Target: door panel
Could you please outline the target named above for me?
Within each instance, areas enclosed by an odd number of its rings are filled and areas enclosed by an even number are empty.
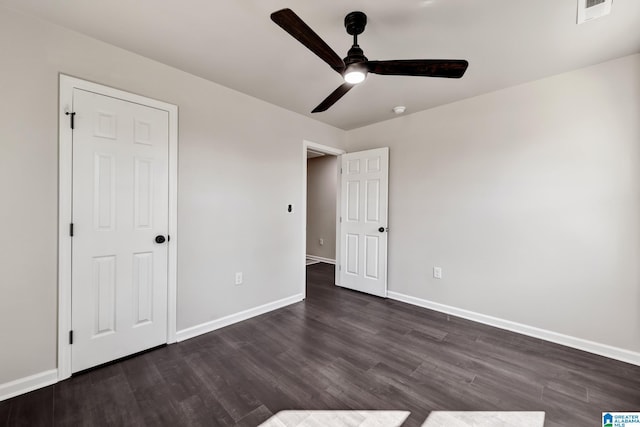
[[[365,269],[364,273],[366,278],[371,279],[377,280],[379,277],[379,253],[380,255],[379,240],[380,240],[378,236],[374,236],[368,235],[365,239],[366,242],[365,247],[365,256],[364,254]]]
[[[167,243],[155,244],[155,235],[166,235],[168,230],[168,112],[74,88],[72,105],[76,114],[73,136],[73,210],[74,235],[72,242],[72,328],[75,334],[72,349],[72,373],[168,342],[167,341]]]
[[[366,209],[365,220],[370,223],[380,223],[380,180],[367,180],[366,183]]]
[[[93,334],[91,338],[115,332],[115,292],[115,282],[116,260],[115,256],[103,256],[101,257],[94,257],[92,261],[93,265],[93,273],[92,282],[94,301],[88,301],[93,304],[95,309]]]
[[[133,255],[133,290],[134,326],[136,326],[153,321],[153,252],[139,253]]]
[[[134,227],[138,230],[152,228],[153,198],[153,189],[152,185],[153,181],[152,173],[153,169],[153,162],[148,159],[142,159],[136,158],[134,168],[134,214],[135,222]]]
[[[341,178],[341,230],[340,234],[341,246],[339,268],[339,285],[348,288],[384,297],[387,293],[387,277],[386,273],[387,259],[388,166],[388,147],[354,153],[349,153],[341,156],[342,173]]]

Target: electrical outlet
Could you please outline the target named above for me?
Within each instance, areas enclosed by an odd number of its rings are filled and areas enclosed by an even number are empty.
[[[442,277],[442,268],[440,267],[434,266],[433,269],[433,277],[437,279],[441,279]]]
[[[241,272],[236,272],[235,277],[235,285],[241,285],[243,282],[243,273]]]
[[[324,245],[324,240],[325,239],[321,238],[319,239],[319,243],[321,246]]]

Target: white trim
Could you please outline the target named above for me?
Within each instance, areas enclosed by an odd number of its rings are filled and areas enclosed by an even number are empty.
[[[57,383],[58,379],[58,373],[56,369],[53,369],[2,384],[0,384],[0,401],[2,401],[41,388]]]
[[[303,165],[302,188],[301,223],[302,229],[302,246],[301,251],[302,257],[300,265],[305,266],[307,242],[307,150],[310,149],[314,151],[319,152],[338,157],[336,172],[338,179],[337,183],[340,183],[340,156],[347,152],[344,150],[320,144],[307,140],[303,140],[302,149],[302,161]],[[340,214],[341,202],[340,185],[336,183],[336,259],[339,259],[340,251]],[[306,270],[303,266],[301,276],[301,291],[304,299],[306,296]],[[338,269],[336,269],[335,278],[335,283],[338,284],[339,274]]]
[[[171,104],[165,104],[171,109],[167,110],[169,114],[169,190],[168,201],[169,205],[168,220],[168,234],[171,238],[168,242],[168,297],[167,302],[168,306],[167,317],[167,343],[169,344],[177,342],[176,336],[177,328],[177,285],[178,281],[177,277],[178,239],[178,220],[177,216],[178,210],[178,143],[179,139],[178,132],[178,107]]]
[[[59,89],[59,176],[58,249],[58,379],[62,380],[71,376],[71,351],[67,340],[68,332],[71,328],[71,278],[72,274],[71,267],[71,239],[69,235],[69,223],[72,216],[72,146],[70,142],[72,138],[72,132],[69,126],[68,118],[64,113],[73,111],[73,82],[64,76],[60,74]]]
[[[335,262],[336,267],[334,270],[334,285],[340,285],[340,271],[339,264],[337,261],[341,259],[341,250],[342,246],[341,237],[341,230],[342,224],[341,220],[342,200],[341,193],[342,189],[341,182],[341,156],[347,153],[345,152],[337,157],[336,178],[336,214],[335,218],[336,224],[335,251],[336,263]]]
[[[169,216],[168,233],[171,237],[168,247],[168,276],[167,343],[176,342],[177,305],[177,197],[178,107],[174,105],[62,74],[59,75],[59,204],[58,235],[58,363],[57,376],[58,380],[69,378],[72,372],[71,357],[71,349],[68,343],[68,332],[71,328],[71,239],[68,228],[72,214],[72,134],[69,124],[69,118],[64,113],[73,111],[73,90],[77,88],[167,111],[169,115]]]
[[[176,336],[178,343],[218,329],[246,320],[301,301],[304,299],[303,294],[297,294],[290,297],[275,301],[214,320],[178,331]]]
[[[336,264],[336,260],[335,259],[331,259],[308,254],[307,253],[306,258],[316,261],[335,265]]]
[[[640,366],[640,353],[563,334],[479,313],[442,304],[391,291],[388,291],[388,298],[421,307],[448,314],[521,334],[537,338],[569,347],[581,350],[613,359]]]

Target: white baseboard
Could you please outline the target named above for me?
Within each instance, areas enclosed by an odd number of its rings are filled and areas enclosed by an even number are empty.
[[[233,324],[292,304],[304,300],[303,294],[297,294],[290,297],[269,303],[217,319],[178,331],[176,335],[177,343]]]
[[[640,353],[563,334],[482,314],[426,300],[395,292],[389,290],[388,298],[466,319],[548,341],[610,358],[632,364],[640,366]]]
[[[336,260],[317,256],[313,255],[308,255],[307,253],[306,258],[320,262],[336,265]]]
[[[57,383],[58,379],[58,373],[57,369],[53,369],[9,382],[0,385],[0,401],[2,401],[41,388]]]

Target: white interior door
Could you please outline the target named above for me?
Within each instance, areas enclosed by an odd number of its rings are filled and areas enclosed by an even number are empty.
[[[72,242],[72,316],[73,343],[71,347],[72,373],[162,344],[167,342],[167,267],[168,259],[167,242],[156,242],[156,236],[168,237],[168,140],[168,112],[150,107],[74,88],[73,107],[76,114],[73,135],[73,166],[72,215],[74,227]]]
[[[387,297],[387,238],[388,216],[388,155],[389,151],[388,147],[346,154],[341,156],[341,207],[339,281],[340,286],[383,297]]]

